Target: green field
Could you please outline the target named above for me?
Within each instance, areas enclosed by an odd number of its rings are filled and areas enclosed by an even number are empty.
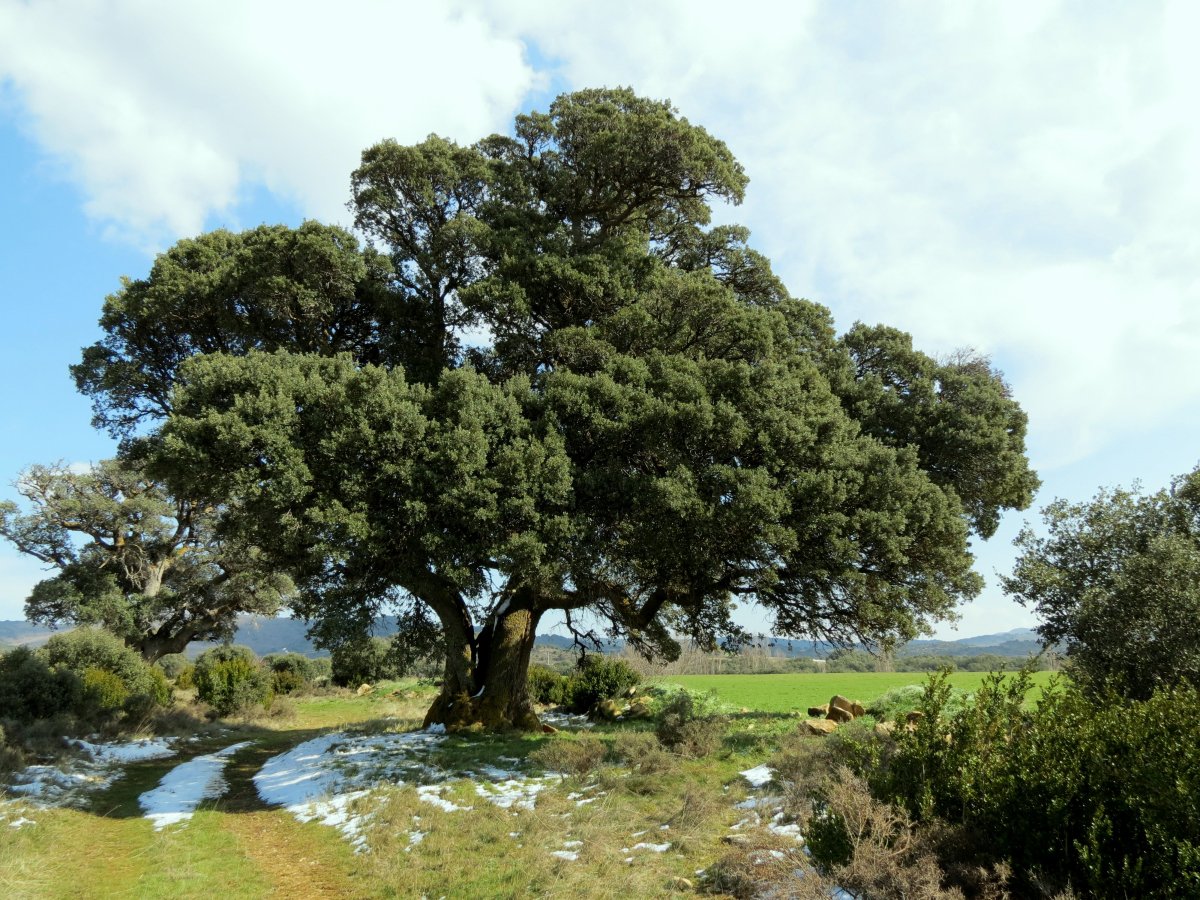
[[[776,713],[787,713],[827,703],[833,695],[839,694],[866,704],[892,688],[924,683],[928,676],[918,672],[896,673],[829,673],[730,675],[698,675],[665,677],[657,680],[680,684],[694,690],[713,691],[724,702],[751,710]],[[966,690],[975,690],[987,674],[961,672],[950,675],[951,686]],[[1036,697],[1053,675],[1049,672],[1035,672],[1032,676],[1034,689],[1031,693]]]

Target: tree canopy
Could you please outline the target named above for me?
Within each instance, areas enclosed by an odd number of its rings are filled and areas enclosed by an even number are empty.
[[[1021,552],[1012,575],[1004,580],[1005,589],[1024,605],[1032,605],[1043,621],[1037,630],[1047,645],[1064,644],[1076,678],[1094,690],[1109,688],[1136,699],[1147,699],[1157,687],[1174,685],[1186,680],[1200,687],[1200,468],[1174,480],[1170,488],[1148,495],[1121,489],[1100,491],[1091,501],[1073,504],[1059,499],[1042,511],[1048,532],[1043,537],[1026,527],[1015,541]]]
[[[53,626],[64,624],[103,626],[152,661],[167,653],[182,652],[190,641],[231,637],[238,612],[276,613],[293,586],[288,578],[269,569],[259,550],[216,534],[214,510],[173,496],[129,460],[108,460],[81,472],[60,466],[34,466],[23,473],[16,486],[29,505],[27,513],[11,502],[0,503],[0,535],[28,554],[59,571],[35,585],[25,605],[28,620]]]
[[[203,497],[220,511],[220,532],[257,547],[298,580],[300,608],[327,644],[360,627],[380,603],[402,598],[435,620],[447,650],[446,686],[430,721],[530,724],[523,679],[537,621],[550,610],[588,613],[647,652],[674,654],[678,632],[711,643],[739,637],[729,609],[738,597],[756,600],[779,634],[887,642],[910,638],[978,592],[968,535],[990,536],[1003,509],[1027,507],[1038,482],[1024,455],[1025,416],[988,360],[968,353],[941,362],[917,351],[902,331],[858,326],[839,338],[826,308],[790,295],[740,226],[711,226],[712,202],[740,203],[748,179],[726,146],[665,104],[619,89],[563,94],[545,112],[517,116],[513,136],[494,135],[466,148],[437,136],[410,147],[387,141],[367,149],[351,181],[356,225],[371,243],[363,249],[344,231],[319,225],[206,235],[179,244],[105,303],[104,338],[74,371],[101,424],[125,433],[153,423],[153,470],[182,495]]]

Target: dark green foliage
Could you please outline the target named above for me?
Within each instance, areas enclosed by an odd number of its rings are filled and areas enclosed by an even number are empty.
[[[1184,681],[1200,687],[1200,468],[1173,481],[1171,488],[1148,496],[1124,490],[1102,491],[1090,501],[1073,505],[1059,499],[1043,511],[1048,533],[1044,538],[1026,528],[1015,541],[1022,551],[1011,577],[1004,579],[1005,589],[1024,605],[1032,605],[1044,622],[1037,630],[1047,644],[1065,644],[1074,679],[1099,692],[1110,689],[1128,697],[1147,699],[1159,686],[1172,686]]]
[[[379,681],[401,677],[403,672],[391,652],[392,646],[388,638],[376,637],[347,641],[335,647],[331,655],[331,680],[337,686],[356,687],[364,683],[373,684]]]
[[[26,723],[41,719],[46,719],[77,708],[82,697],[82,688],[79,675],[69,670],[51,668],[42,656],[24,647],[18,647],[0,657],[0,719]]]
[[[271,673],[272,687],[275,694],[289,694],[311,688],[318,679],[324,675],[328,675],[328,663],[321,665],[316,661],[298,653],[269,654],[263,658],[263,663]]]
[[[82,679],[89,670],[109,673],[120,680],[131,712],[170,702],[170,688],[162,672],[146,662],[139,654],[114,635],[102,629],[82,627],[69,632],[53,635],[38,653],[53,667],[70,671]],[[116,696],[111,687],[99,688],[103,679],[93,673],[97,688],[108,697]]]
[[[614,657],[598,654],[585,656],[570,677],[568,689],[570,708],[576,712],[587,712],[599,701],[616,697],[640,682],[641,676],[624,661]]]
[[[565,704],[569,696],[570,678],[544,666],[534,664],[529,667],[527,679],[527,687],[530,699],[539,704],[556,706]]]
[[[870,776],[874,792],[922,819],[942,818],[986,837],[995,859],[1010,859],[1016,871],[1093,896],[1195,897],[1200,890],[1200,693],[1190,686],[1158,690],[1146,701],[1129,701],[1112,694],[1096,697],[1066,683],[1048,691],[1034,711],[1023,708],[1028,682],[1022,677],[1006,682],[996,676],[977,691],[975,703],[955,718],[945,713],[949,690],[943,679],[932,679],[921,707],[925,715],[913,733],[900,732],[894,754]]]
[[[532,722],[520,681],[540,617],[555,610],[586,610],[641,652],[675,657],[680,633],[708,648],[746,638],[729,614],[735,599],[753,594],[779,634],[889,643],[911,638],[980,590],[967,538],[992,533],[1000,510],[1027,504],[1036,481],[1024,456],[1024,415],[988,361],[964,354],[940,363],[916,351],[900,331],[859,327],[839,341],[828,309],[790,296],[739,225],[711,226],[713,202],[741,202],[748,178],[726,145],[664,103],[618,88],[564,93],[546,110],[516,117],[513,136],[493,135],[465,148],[437,136],[410,147],[387,141],[367,149],[351,180],[356,225],[391,257],[360,248],[348,233],[313,223],[183,240],[105,304],[103,338],[75,369],[78,386],[94,400],[97,422],[117,431],[163,427],[135,446],[179,496],[203,498],[221,512],[221,534],[261,551],[300,585],[295,609],[313,621],[315,641],[330,649],[362,635],[384,603],[415,603],[414,635],[432,623],[447,653],[442,705],[499,681],[503,691],[478,704],[497,722]],[[488,345],[467,350],[458,340],[466,325],[489,333]]]
[[[247,713],[255,709],[268,706],[273,696],[271,688],[271,674],[250,649],[238,646],[220,646],[204,652],[196,661],[194,677],[198,698],[207,703],[221,716],[237,713]]]

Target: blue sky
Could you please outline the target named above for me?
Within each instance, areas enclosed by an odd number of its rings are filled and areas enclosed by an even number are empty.
[[[1191,45],[1200,17],[1189,3],[742,3],[736,9],[705,3],[452,2],[432,9],[416,4],[361,0],[332,7],[315,3],[0,1],[0,375],[3,386],[0,482],[34,462],[98,460],[112,451],[111,441],[90,429],[88,404],[75,393],[66,369],[96,337],[100,304],[125,275],[145,275],[155,253],[200,230],[317,218],[345,223],[348,177],[362,148],[383,137],[416,142],[432,131],[465,142],[508,127],[514,113],[541,106],[559,90],[621,84],[674,101],[684,115],[726,140],[752,177],[746,203],[722,216],[745,223],[792,291],[830,306],[841,329],[860,319],[903,327],[930,353],[971,346],[992,355],[1030,415],[1029,452],[1045,483],[1037,505],[1138,479],[1155,488],[1200,461],[1200,215],[1200,62]],[[1031,616],[998,593],[992,573],[1012,566],[1011,538],[1036,509],[1008,516],[998,536],[977,550],[988,591],[964,610],[960,633],[997,631],[1033,623]],[[0,546],[0,618],[17,618],[39,568]]]

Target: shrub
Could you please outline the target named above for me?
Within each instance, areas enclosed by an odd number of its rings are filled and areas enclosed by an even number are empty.
[[[683,756],[690,757],[704,757],[714,752],[721,746],[727,720],[719,716],[703,715],[698,712],[695,699],[689,691],[679,691],[663,707],[656,731],[657,736],[662,745]]]
[[[103,712],[114,712],[122,708],[129,698],[129,692],[121,678],[114,673],[92,666],[85,670],[81,679],[84,698],[86,702]]]
[[[0,718],[25,723],[40,719],[46,719],[74,709],[78,706],[82,693],[79,677],[69,671],[52,669],[42,657],[22,646],[0,656]]]
[[[641,676],[623,660],[613,657],[601,655],[591,655],[583,658],[570,678],[570,708],[576,712],[587,712],[599,701],[617,696],[640,682]]]
[[[671,770],[677,763],[676,759],[665,751],[655,735],[644,732],[625,731],[617,734],[613,744],[612,755],[617,761],[624,762],[630,769],[634,769],[644,775],[660,774]]]
[[[270,654],[262,660],[271,673],[273,691],[277,694],[289,694],[312,687],[320,667],[314,665],[314,661],[298,653]]]
[[[176,682],[181,673],[192,665],[189,659],[182,653],[177,654],[168,654],[161,657],[157,660],[155,664],[164,674],[169,679]]]
[[[1043,884],[1074,889],[1095,896],[1195,897],[1200,883],[1200,692],[1189,686],[1160,690],[1143,702],[1088,695],[1072,684],[1048,689],[1035,711],[1023,709],[1028,680],[1023,672],[1016,680],[988,679],[976,694],[976,703],[955,719],[941,713],[948,693],[944,679],[933,679],[927,687],[922,719],[913,733],[900,733],[895,753],[871,775],[872,789],[882,799],[895,801],[919,819],[939,817],[987,835],[997,859],[1010,859],[1019,873],[1030,873]]]
[[[604,759],[607,753],[604,745],[596,736],[584,735],[577,738],[555,737],[529,755],[531,760],[548,771],[560,772],[580,776],[592,772]]]
[[[378,637],[348,641],[335,647],[331,655],[331,679],[335,685],[352,687],[365,683],[373,684],[381,680],[398,677],[400,673],[390,653],[391,645],[387,639]]]
[[[195,687],[195,665],[190,663],[179,671],[175,679],[175,686],[181,690],[191,689]]]
[[[904,718],[907,713],[919,709],[925,694],[925,687],[919,683],[891,689],[866,705],[866,712],[879,721],[893,721]],[[962,713],[972,701],[973,693],[952,687],[940,712],[945,716],[954,717]]]
[[[545,705],[561,705],[567,702],[569,696],[570,684],[569,678],[547,667],[535,664],[529,667],[527,678],[527,688],[530,698],[535,702]]]
[[[209,704],[220,715],[224,716],[239,712],[247,712],[254,706],[268,706],[272,698],[270,673],[261,665],[256,655],[249,648],[238,646],[220,646],[207,651],[198,658],[195,665],[195,680],[198,698]]]
[[[53,667],[70,671],[82,679],[89,668],[110,673],[120,679],[126,691],[128,700],[139,708],[169,703],[169,687],[161,672],[145,662],[139,654],[124,644],[122,640],[109,632],[97,628],[81,627],[68,632],[52,636],[39,653]]]

